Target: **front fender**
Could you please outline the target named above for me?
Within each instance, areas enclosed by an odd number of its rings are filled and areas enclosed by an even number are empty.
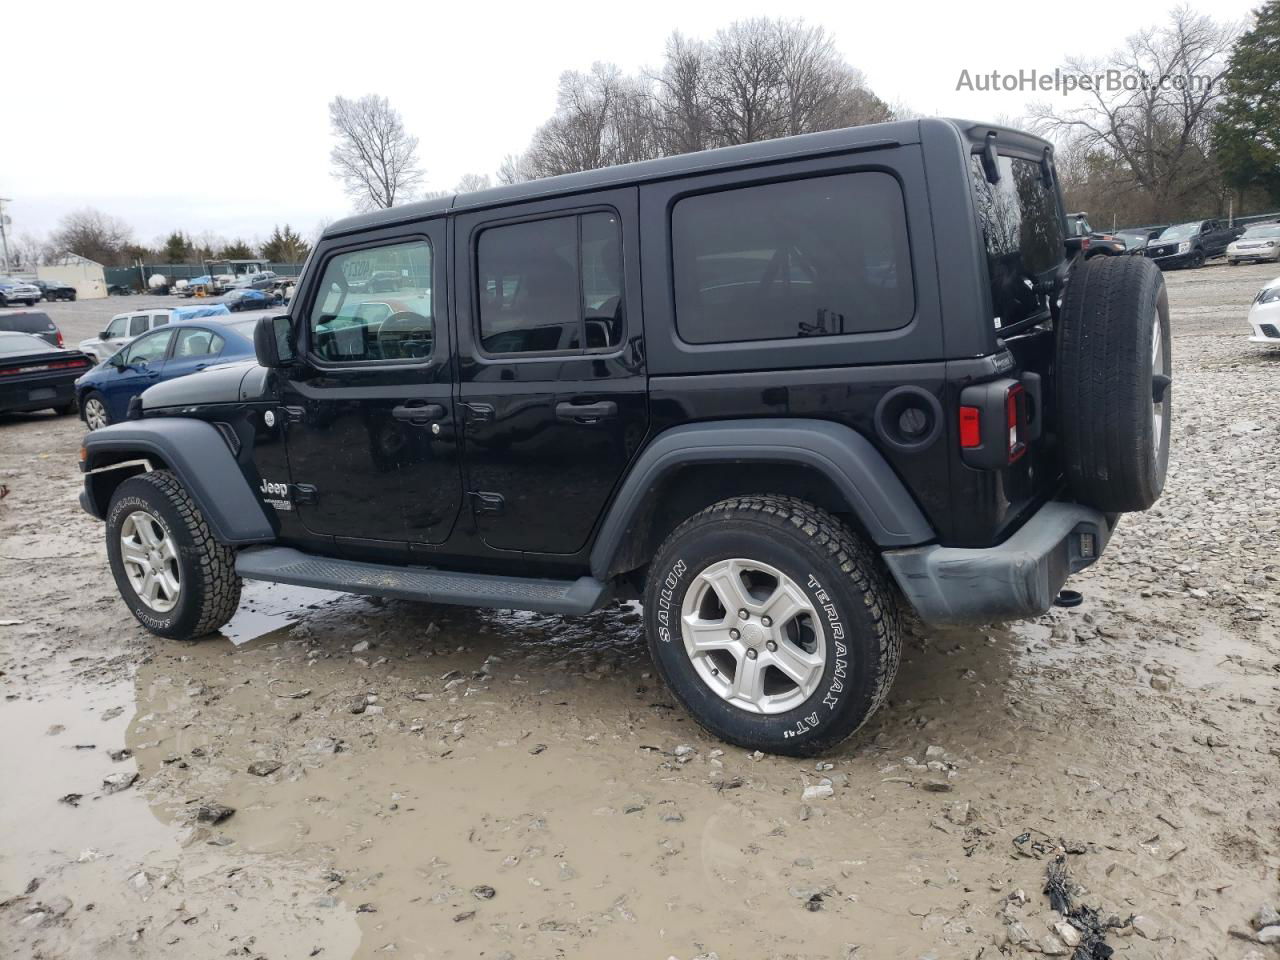
[[[216,540],[231,547],[275,540],[275,532],[262,506],[218,429],[206,422],[182,417],[166,417],[113,424],[88,434],[82,442],[86,452],[81,466],[86,472],[85,490],[80,500],[88,513],[103,519],[108,506],[88,472],[110,464],[131,459],[145,459],[172,470],[201,511]]]
[[[591,573],[598,579],[607,579],[626,538],[634,535],[636,523],[646,515],[649,501],[665,476],[691,463],[729,463],[752,462],[793,463],[818,470],[829,479],[866,530],[874,544],[882,548],[898,548],[928,543],[936,535],[906,487],[876,448],[866,438],[848,426],[828,421],[782,418],[693,423],[665,430],[640,454],[605,517],[590,556]]]

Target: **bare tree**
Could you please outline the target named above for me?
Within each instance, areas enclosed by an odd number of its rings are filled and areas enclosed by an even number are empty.
[[[455,188],[456,193],[466,193],[489,189],[493,185],[490,176],[486,174],[467,173],[460,178]]]
[[[710,123],[707,87],[708,53],[704,43],[686,38],[676,31],[667,40],[663,69],[650,77],[656,88],[656,115],[666,151],[673,154],[689,153],[705,149],[710,145]]]
[[[64,216],[50,238],[49,247],[53,256],[72,254],[109,266],[126,265],[129,261],[129,249],[133,243],[132,229],[123,221],[92,208],[84,208]]]
[[[410,199],[424,178],[416,157],[418,138],[408,134],[399,113],[392,108],[387,98],[371,94],[355,100],[337,96],[329,104],[331,128],[337,142],[331,152],[332,173],[343,182],[344,188],[361,209],[387,208]]]
[[[1148,198],[1151,216],[1172,216],[1219,178],[1211,156],[1211,130],[1216,108],[1220,101],[1227,54],[1239,29],[1233,25],[1220,24],[1183,6],[1173,11],[1165,26],[1146,29],[1128,38],[1124,47],[1103,60],[1069,58],[1063,71],[1093,77],[1112,69],[1124,80],[1115,91],[1107,83],[1091,83],[1083,106],[1060,108],[1046,103],[1028,106],[1033,127],[1065,144],[1070,143],[1090,159],[1095,170],[1110,167],[1117,192],[1138,191]]]
[[[46,244],[33,234],[23,233],[17,237],[16,241],[11,241],[9,245],[10,261],[11,268],[32,271],[46,258]]]

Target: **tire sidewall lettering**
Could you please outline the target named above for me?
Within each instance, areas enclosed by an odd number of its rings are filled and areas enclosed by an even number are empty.
[[[676,595],[676,591],[688,568],[686,561],[678,557],[664,579],[656,600],[656,618],[658,622],[658,637],[661,642],[669,644],[672,639],[672,618],[673,600]]]

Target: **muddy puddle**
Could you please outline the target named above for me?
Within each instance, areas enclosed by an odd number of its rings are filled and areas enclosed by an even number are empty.
[[[1022,834],[1075,843],[1078,877],[1119,913],[1160,900],[1169,935],[1227,921],[1202,911],[1236,892],[1246,902],[1262,882],[1246,835],[1221,823],[1225,798],[1199,810],[1181,803],[1176,778],[1150,768],[1131,738],[1107,741],[1114,724],[1146,726],[1151,737],[1197,726],[1196,716],[1171,716],[1143,663],[1159,658],[1172,681],[1211,698],[1266,696],[1271,677],[1249,673],[1246,641],[1210,625],[1174,646],[1122,619],[1062,612],[1012,629],[913,631],[892,700],[860,735],[820,762],[755,757],[705,737],[653,679],[636,610],[624,605],[581,619],[433,607],[255,584],[224,636],[193,644],[156,643],[129,668],[50,670],[62,680],[0,706],[5,758],[17,784],[0,809],[7,845],[0,863],[0,888],[13,897],[38,878],[16,921],[23,949],[73,956],[453,957],[860,957],[981,956],[1005,935],[1004,898],[1020,888],[1030,894],[1027,924],[1039,917],[1044,855],[1012,841]],[[1137,938],[1126,940],[1126,956],[1199,956]],[[136,769],[137,783],[106,795],[103,777]],[[210,803],[235,809],[217,825],[193,820]],[[835,796],[806,804],[802,790],[826,779]],[[1132,672],[1124,698],[1114,697],[1115,670]],[[1217,844],[1231,844],[1236,860],[1224,867]],[[78,807],[56,800],[80,791]]]

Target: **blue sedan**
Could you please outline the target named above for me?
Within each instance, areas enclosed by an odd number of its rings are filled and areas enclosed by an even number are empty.
[[[135,339],[76,381],[76,395],[82,419],[90,431],[126,419],[130,400],[154,384],[184,376],[211,366],[254,357],[253,327],[257,320],[231,320],[227,322],[183,322],[165,325]]]

